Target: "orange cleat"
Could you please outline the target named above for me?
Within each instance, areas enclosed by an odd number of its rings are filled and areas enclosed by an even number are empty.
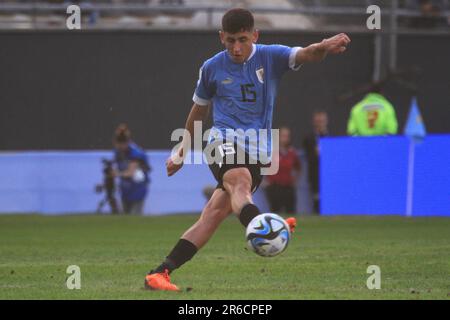
[[[286,222],[289,226],[291,234],[292,233],[296,232],[295,231],[295,229],[297,225],[297,221],[295,217],[292,217],[285,219]]]
[[[165,270],[165,272],[159,273],[148,274],[145,278],[145,280],[144,285],[145,289],[153,290],[174,291],[180,291],[180,290],[176,285],[171,283],[169,274],[168,270]]]

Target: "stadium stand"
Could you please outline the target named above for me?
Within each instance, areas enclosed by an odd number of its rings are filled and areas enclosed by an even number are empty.
[[[227,7],[238,6],[252,8],[258,26],[262,29],[297,29],[315,30],[319,28],[335,29],[345,27],[349,29],[358,29],[364,28],[367,17],[366,8],[370,5],[378,5],[389,14],[393,2],[388,0],[344,0],[340,1],[322,0],[161,0],[135,0],[131,1],[115,0],[85,1],[64,1],[60,0],[46,1],[39,1],[24,0],[20,1],[8,1],[0,3],[0,29],[58,29],[65,28],[65,11],[68,3],[80,4],[83,13],[82,18],[83,28],[101,29],[110,28],[116,29],[121,28],[146,29],[151,28],[216,29],[220,24],[220,18]],[[448,28],[450,20],[450,0],[397,0],[398,8],[395,12],[399,17],[399,27],[420,27],[425,25],[415,21],[423,15],[428,22],[425,26],[444,27]]]

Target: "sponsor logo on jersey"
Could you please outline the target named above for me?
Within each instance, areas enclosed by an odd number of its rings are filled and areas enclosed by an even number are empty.
[[[234,80],[230,78],[226,78],[226,79],[222,81],[222,84],[227,85],[227,84],[231,84],[233,81]]]

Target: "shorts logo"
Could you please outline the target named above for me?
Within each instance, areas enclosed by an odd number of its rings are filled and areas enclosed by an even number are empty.
[[[231,155],[236,153],[233,143],[229,142],[230,143],[225,143],[219,146],[218,149],[220,154],[222,158],[226,156],[224,155]],[[220,162],[218,167],[222,167],[223,163],[224,162]]]
[[[264,82],[264,68],[259,68],[261,69],[256,70],[256,74],[259,81],[259,82],[263,84]]]
[[[221,155],[223,158],[226,154],[227,155],[235,154],[236,152],[234,148],[234,147],[233,143],[229,142],[230,143],[225,143],[219,146],[218,148]]]

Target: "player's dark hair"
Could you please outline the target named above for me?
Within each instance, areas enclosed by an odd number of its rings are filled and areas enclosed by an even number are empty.
[[[115,133],[114,140],[119,143],[126,143],[130,141],[131,137],[131,133],[127,125],[125,124],[121,124],[116,128]]]
[[[240,32],[248,31],[252,31],[254,27],[254,18],[251,12],[245,9],[239,8],[231,9],[225,13],[222,19],[222,31],[227,32],[233,34]]]

